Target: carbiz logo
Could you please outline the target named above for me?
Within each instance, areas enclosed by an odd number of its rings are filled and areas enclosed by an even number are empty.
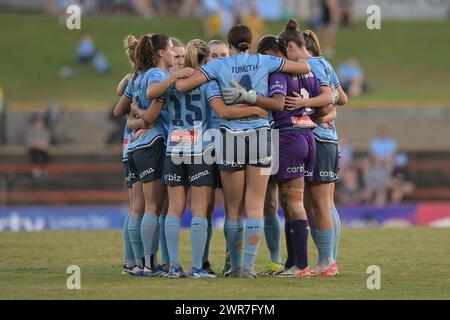
[[[288,167],[287,170],[288,173],[299,173],[304,172],[304,166],[300,166],[298,167]]]
[[[327,172],[328,171],[320,171],[319,174],[320,177],[331,177],[333,179],[337,179],[338,175],[335,173],[331,171]]]

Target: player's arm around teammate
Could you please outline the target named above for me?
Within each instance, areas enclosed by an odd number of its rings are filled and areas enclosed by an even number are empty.
[[[223,144],[224,148],[228,144],[224,140],[231,141],[235,148],[239,149],[236,156],[224,149],[223,152],[220,166],[226,213],[226,239],[231,258],[231,269],[230,276],[241,276],[247,278],[255,278],[254,263],[259,246],[263,224],[263,205],[269,176],[261,173],[262,168],[270,167],[271,158],[270,139],[270,128],[268,119],[259,119],[251,118],[235,120],[220,119]],[[273,57],[248,54],[252,41],[252,32],[245,26],[239,25],[232,28],[228,34],[228,44],[232,55],[228,58],[218,59],[210,62],[194,73],[193,77],[176,81],[177,90],[187,91],[213,79],[217,80],[221,88],[230,87],[234,77],[248,91],[255,90],[260,96],[267,96],[267,81],[269,73],[281,70],[298,74],[310,72],[310,67],[304,61],[296,63]],[[248,152],[250,144],[263,139],[267,148],[256,153]],[[244,229],[242,218],[239,214],[241,205],[245,205],[248,218]],[[241,274],[243,246],[244,248],[244,267]],[[243,142],[245,150],[239,147]],[[245,240],[243,234],[245,229]]]

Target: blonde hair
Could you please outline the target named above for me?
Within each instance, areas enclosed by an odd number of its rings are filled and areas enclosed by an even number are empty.
[[[127,56],[130,61],[131,64],[134,68],[135,62],[136,64],[135,54],[135,50],[139,42],[139,41],[136,37],[132,35],[128,35],[123,41],[123,46],[125,50],[125,52]]]
[[[172,42],[174,48],[176,47],[180,47],[185,48],[185,46],[178,38],[172,37],[170,38]]]
[[[202,40],[198,39],[193,40],[189,41],[186,47],[186,52],[185,56],[184,67],[198,68],[205,60],[210,54],[210,50],[206,42]]]
[[[318,38],[314,32],[310,30],[306,30],[302,32],[302,33],[305,40],[307,50],[310,51],[313,56],[323,56],[322,52]]]

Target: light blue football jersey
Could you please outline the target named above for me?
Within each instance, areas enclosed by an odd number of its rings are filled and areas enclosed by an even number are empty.
[[[138,103],[139,108],[146,110],[150,107],[152,101],[148,99],[146,94],[149,84],[153,82],[158,82],[166,76],[162,69],[158,68],[153,68],[143,72],[138,72],[138,73],[134,80],[130,80],[127,86],[124,94]],[[153,127],[146,129],[140,129],[136,131],[133,131],[128,147],[128,151],[131,151],[148,147],[153,144],[154,141],[159,138],[165,138],[167,132],[165,123],[167,122],[168,115],[161,112],[160,116]]]
[[[322,56],[320,57],[311,57],[307,59],[314,74],[318,80],[321,86],[327,86],[336,88],[340,86],[340,82],[339,81],[336,73],[332,65]],[[332,142],[336,143],[338,141],[338,137],[335,126],[335,121],[331,121],[330,123],[326,124],[321,124],[316,127],[313,131],[314,135],[320,140]]]
[[[283,68],[285,61],[284,59],[268,55],[240,53],[226,58],[222,58],[214,60],[202,66],[200,70],[204,74],[208,81],[213,80],[217,81],[221,89],[228,87],[232,87],[231,80],[233,79],[240,83],[247,91],[254,90],[260,96],[268,96],[268,77],[270,73],[279,71]],[[269,123],[270,119],[263,119],[256,117],[246,117],[248,118],[234,120],[220,119],[220,127],[233,131],[240,131],[264,127],[270,127]]]
[[[169,126],[166,151],[166,154],[178,153],[191,154],[202,154],[204,150],[213,147],[213,142],[208,139],[204,139],[205,132],[213,127],[213,119],[212,115],[213,111],[209,104],[211,100],[222,97],[219,87],[216,81],[210,81],[186,93],[177,91],[173,84],[159,100],[165,103],[165,108],[169,114]]]

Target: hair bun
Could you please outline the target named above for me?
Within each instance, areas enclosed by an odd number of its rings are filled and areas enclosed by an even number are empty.
[[[246,51],[246,50],[250,49],[250,44],[249,46],[248,42],[239,42],[238,47],[238,49],[242,51]]]
[[[240,42],[238,45],[238,49],[242,51],[245,51],[249,49],[250,47],[249,43],[245,42]]]
[[[296,30],[298,26],[296,21],[292,19],[290,19],[287,23],[285,27],[285,30]]]

